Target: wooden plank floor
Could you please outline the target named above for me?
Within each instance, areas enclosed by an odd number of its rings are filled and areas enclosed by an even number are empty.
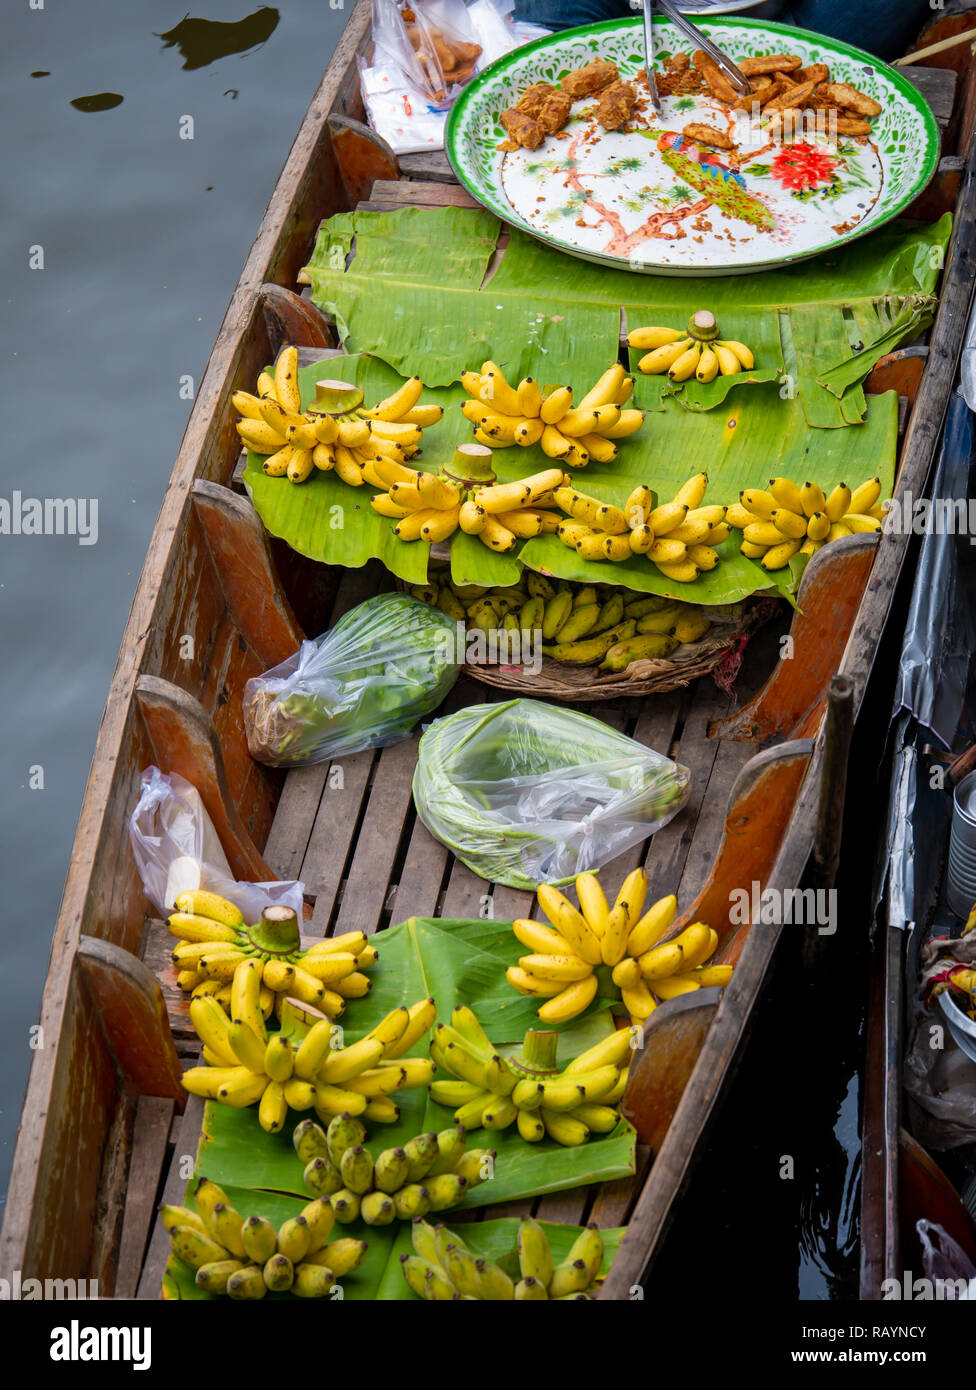
[[[357,928],[374,935],[412,915],[453,918],[488,916],[504,922],[521,915],[540,915],[533,895],[480,879],[431,836],[416,814],[410,790],[419,740],[417,734],[400,743],[288,774],[264,855],[281,878],[301,878],[314,912],[304,929],[311,935],[330,935]],[[614,889],[631,868],[645,864],[653,897],[676,891],[682,906],[691,903],[706,879],[719,843],[729,792],[737,773],[755,751],[753,744],[708,740],[706,727],[752,696],[772,669],[783,624],[775,621],[751,640],[733,698],[718,689],[709,676],[676,693],[613,702],[587,711],[690,769],[693,792],[684,810],[657,834],[618,857],[601,872],[609,888]],[[652,1156],[639,1153],[637,1178],[596,1186],[584,1186],[528,1201],[478,1208],[451,1219],[483,1219],[532,1211],[543,1219],[577,1222],[595,1219],[605,1226],[623,1224]],[[161,980],[178,1049],[189,1066],[199,1050],[169,957],[173,940],[162,922],[148,923],[142,954]],[[504,692],[463,675],[438,714],[506,697]],[[375,588],[366,571],[347,571],[337,593],[332,622]],[[183,1155],[194,1132],[190,1116],[174,1152]],[[149,1296],[155,1271],[146,1270],[139,1296]],[[586,1148],[580,1150],[581,1171],[585,1171]]]

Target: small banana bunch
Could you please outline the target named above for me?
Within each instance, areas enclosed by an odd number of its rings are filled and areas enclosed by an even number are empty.
[[[607,370],[574,410],[572,387],[556,386],[544,394],[536,380],[526,377],[516,388],[509,384],[497,364],[490,360],[483,363],[480,372],[464,372],[460,381],[472,399],[461,404],[462,413],[475,426],[475,440],[491,449],[538,444],[546,455],[576,469],[587,465],[591,458],[600,463],[610,463],[617,457],[616,441],[639,431],[644,419],[642,411],[623,408],[633,392],[633,380],[618,363]]]
[[[404,542],[421,540],[431,543],[444,541],[458,529],[459,515],[464,495],[462,489],[452,481],[429,472],[415,470],[393,459],[377,460],[374,470],[385,490],[371,497],[371,508],[381,516],[395,519],[394,534]]]
[[[365,1241],[346,1238],[329,1241],[336,1217],[328,1198],[309,1202],[296,1217],[287,1219],[277,1230],[271,1221],[257,1215],[244,1219],[217,1184],[203,1177],[195,1192],[196,1211],[175,1204],[161,1207],[161,1218],[170,1240],[171,1257],[195,1272],[195,1284],[210,1295],[226,1295],[235,1300],[251,1301],[263,1298],[267,1292],[289,1292],[301,1298],[328,1298],[338,1279],[360,1266],[368,1249]]]
[[[526,1033],[521,1052],[505,1060],[497,1052],[472,1011],[462,1005],[453,1011],[451,1025],[437,1025],[430,1051],[439,1068],[454,1079],[437,1079],[430,1086],[430,1097],[435,1103],[454,1108],[454,1121],[466,1129],[504,1130],[515,1122],[521,1137],[532,1144],[547,1136],[568,1147],[583,1144],[592,1133],[610,1133],[619,1121],[616,1106],[625,1089],[631,1038],[628,1030],[617,1032],[579,1056],[561,1073],[556,1068],[557,1033],[532,1030]]]
[[[626,610],[636,622],[636,633],[620,640],[607,650],[600,664],[599,670],[617,673],[626,671],[633,662],[643,660],[666,659],[680,645],[693,643],[702,639],[711,628],[711,621],[700,606],[651,597],[628,604]]]
[[[640,867],[626,877],[611,908],[596,875],[587,871],[575,879],[579,910],[553,885],[542,884],[537,891],[538,902],[552,926],[526,918],[513,922],[513,932],[530,953],[505,972],[509,982],[519,993],[545,999],[537,1014],[546,1023],[562,1023],[581,1014],[595,1000],[601,981],[599,973],[607,967],[635,1026],[642,1024],[659,1002],[707,985],[725,985],[732,974],[731,966],[704,967],[718,945],[717,933],[703,923],[692,924],[673,940],[658,946],[677,913],[677,900],[672,894],[657,901],[642,915],[647,889],[646,872]]]
[[[330,1201],[338,1221],[347,1224],[360,1218],[368,1225],[387,1225],[398,1219],[411,1221],[460,1204],[467,1192],[492,1176],[495,1150],[466,1148],[465,1131],[459,1126],[438,1133],[421,1133],[400,1147],[386,1149],[374,1159],[364,1144],[367,1132],[358,1119],[344,1113],[333,1118],[326,1132],[312,1120],[303,1120],[294,1131],[293,1142],[298,1156],[305,1164],[304,1178],[307,1188]]]
[[[303,414],[298,383],[298,349],[286,346],[278,356],[273,375],[262,371],[257,384],[257,395],[237,390],[231,402],[243,418],[235,425],[241,439],[251,451],[267,456],[262,469],[268,476],[285,476],[296,485],[307,480],[315,469],[333,471],[350,486],[383,485],[373,470],[382,458],[401,463],[419,450],[423,428],[442,419],[442,406],[418,404],[424,386],[419,376],[410,377],[398,390],[372,408],[363,408],[363,390],[340,381],[317,382],[316,399]]]
[[[564,1262],[555,1266],[546,1230],[532,1218],[523,1218],[517,1238],[520,1279],[516,1284],[498,1264],[475,1256],[456,1233],[418,1220],[413,1226],[412,1237],[415,1255],[401,1255],[401,1268],[409,1288],[419,1297],[428,1301],[451,1301],[469,1299],[488,1301],[528,1301],[586,1299],[599,1284],[604,1255],[603,1240],[595,1223],[590,1223],[575,1240]]]
[[[201,890],[189,890],[176,898],[177,911],[168,918],[169,931],[180,940],[172,954],[180,988],[196,997],[211,995],[224,1009],[230,1009],[232,986],[238,968],[246,964],[257,973],[262,1014],[266,1019],[286,995],[323,1010],[334,1020],[342,1013],[347,998],[364,997],[372,983],[363,972],[377,961],[378,953],[361,931],[320,940],[305,950],[301,944],[297,914],[286,906],[268,906],[258,923],[248,927],[239,908],[219,895]]]
[[[703,505],[708,481],[706,473],[693,474],[678,490],[671,500],[652,507],[650,489],[637,487],[626,503],[626,516],[631,529],[630,544],[635,554],[645,554],[668,580],[682,583],[693,582],[701,573],[715,569],[720,559],[714,547],[726,540],[731,531],[726,521],[726,507],[719,505]]]
[[[459,525],[465,533],[475,535],[491,550],[502,553],[512,550],[519,539],[530,539],[541,534],[555,531],[558,525],[558,514],[554,509],[554,493],[564,482],[562,468],[550,468],[515,482],[477,486],[470,491],[459,512]]]
[[[517,482],[481,485],[470,488],[452,478],[414,471],[388,461],[376,469],[389,484],[387,492],[373,497],[371,505],[379,514],[398,519],[393,533],[404,542],[420,539],[433,543],[445,540],[459,528],[467,534],[476,535],[486,547],[501,554],[512,549],[520,539],[528,539],[557,528],[559,515],[551,510],[553,489],[563,483],[562,469],[548,469]]]
[[[730,376],[755,367],[754,354],[741,342],[720,339],[718,322],[710,311],[701,310],[693,314],[684,333],[664,327],[642,327],[629,332],[628,343],[634,349],[647,351],[637,364],[643,374],[667,374],[672,381],[682,382],[694,376],[699,382],[708,383],[720,375]]]
[[[485,633],[517,631],[524,635],[541,633],[543,654],[568,665],[599,665],[602,670],[621,672],[634,660],[665,658],[679,645],[699,641],[712,626],[704,608],[652,595],[643,595],[623,587],[583,585],[551,580],[525,569],[518,585],[509,587],[457,586],[446,576],[439,582],[436,571],[428,584],[407,587],[412,596]]]
[[[627,605],[621,592],[612,593],[602,602],[595,586],[581,586],[574,591],[568,585],[553,591],[552,597],[545,601],[538,599],[529,617],[541,628],[543,654],[564,663],[578,665],[594,664],[620,641],[632,636],[636,630],[636,620],[626,614]]]
[[[361,1115],[379,1123],[395,1123],[400,1109],[389,1097],[394,1092],[428,1085],[435,1071],[427,1058],[409,1058],[404,1055],[430,1028],[436,1015],[432,998],[393,1010],[363,1038],[349,1046],[336,1048],[333,1020],[313,1010],[300,1010],[288,1000],[282,1007],[282,1031],[268,1034],[259,1004],[259,986],[256,968],[249,963],[234,975],[230,1020],[213,997],[192,998],[190,1017],[204,1045],[204,1064],[183,1073],[183,1086],[193,1094],[240,1109],[257,1104],[260,1126],[271,1134],[282,1130],[290,1110],[313,1110],[327,1124],[335,1114]],[[291,1032],[304,1035],[293,1040]]]
[[[742,531],[741,551],[747,558],[759,560],[764,569],[771,571],[785,567],[794,554],[812,555],[825,544],[848,535],[881,530],[884,513],[880,500],[881,480],[875,476],[852,491],[845,483],[838,484],[827,496],[817,484],[808,482],[800,486],[785,478],[770,479],[769,490],[747,489],[740,493],[739,504],[726,508],[727,523]]]

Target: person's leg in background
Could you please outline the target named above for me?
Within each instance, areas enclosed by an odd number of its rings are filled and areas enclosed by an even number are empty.
[[[771,18],[845,41],[885,59],[901,56],[933,14],[929,0],[768,0],[764,4],[746,13],[745,18]],[[635,15],[628,0],[516,0],[513,18],[556,30],[599,21]]]
[[[560,30],[607,20],[633,16],[635,12],[631,7],[628,0],[516,0],[512,17],[514,21],[531,23],[553,30]]]
[[[903,55],[927,22],[935,13],[927,0],[853,0],[787,0],[783,13],[776,17],[783,22],[824,34],[851,44],[887,60]]]

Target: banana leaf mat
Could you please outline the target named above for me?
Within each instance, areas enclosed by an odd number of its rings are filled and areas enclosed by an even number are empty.
[[[435,471],[470,433],[461,414],[460,374],[491,356],[513,381],[532,374],[544,385],[564,382],[584,391],[617,356],[622,310],[628,323],[682,325],[694,307],[715,310],[724,332],[753,346],[757,369],[705,385],[637,375],[636,402],[648,412],[642,431],[623,442],[613,465],[590,465],[576,484],[619,506],[638,482],[665,499],[699,467],[709,472],[708,502],[733,502],[743,487],[765,486],[770,476],[814,477],[825,489],[879,475],[886,495],[892,490],[897,443],[897,399],[893,392],[867,400],[860,383],[881,356],[926,325],[950,227],[949,216],[922,230],[887,227],[831,256],[773,272],[703,281],[646,277],[636,299],[634,277],[565,257],[515,231],[487,284],[501,224],[483,210],[402,208],[394,212],[341,214],[322,225],[306,274],[316,303],[335,318],[349,354],[300,372],[303,402],[323,374],[357,382],[375,402],[417,371],[428,386],[423,399],[445,406],[443,421],[424,431],[422,465]],[[350,488],[331,473],[318,473],[301,487],[263,475],[260,458],[250,453],[243,480],[268,530],[313,559],[357,568],[377,556],[391,573],[409,583],[424,582],[430,547],[424,542],[401,543],[393,535],[393,523],[371,512],[368,488]],[[490,585],[515,584],[523,565],[566,579],[624,583],[636,590],[706,604],[728,604],[758,592],[793,594],[806,561],[801,556],[774,577],[740,555],[736,536],[719,547],[720,565],[691,584],[674,584],[641,558],[613,566],[582,560],[552,535],[526,541],[505,556],[492,553],[475,538],[456,532],[449,547],[454,581]],[[496,450],[496,472],[506,482],[551,465],[537,446]]]
[[[517,1049],[527,1028],[538,1024],[535,1002],[514,992],[503,973],[523,952],[508,922],[412,918],[382,933],[372,991],[362,1000],[353,1001],[341,1019],[347,1044],[357,1041],[396,1006],[432,996],[436,1001],[439,1021],[447,1021],[456,1003],[469,1003],[503,1056]],[[577,1148],[566,1148],[549,1139],[529,1145],[514,1131],[471,1131],[469,1146],[496,1149],[495,1176],[468,1193],[462,1210],[612,1180],[635,1172],[635,1132],[623,1119],[614,1131]],[[301,1116],[294,1114],[280,1134],[269,1135],[259,1125],[256,1107],[238,1110],[208,1101],[194,1172],[227,1187],[283,1193],[312,1200],[303,1183],[303,1166],[294,1151],[291,1135]],[[402,1144],[420,1132],[444,1129],[453,1124],[452,1111],[429,1100],[425,1088],[396,1094],[401,1113],[397,1124],[372,1126],[366,1145],[375,1157],[384,1149]],[[584,1015],[559,1029],[559,1063],[563,1065],[611,1032],[610,998],[597,998]],[[427,1056],[427,1037],[409,1055]],[[349,1232],[369,1239],[356,1222]]]

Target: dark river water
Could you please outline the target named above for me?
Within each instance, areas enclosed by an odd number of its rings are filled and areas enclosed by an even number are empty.
[[[0,1192],[5,1191],[53,927],[96,733],[132,595],[189,409],[185,380],[199,381],[222,315],[292,139],[342,30],[353,0],[291,0],[250,11],[233,0],[207,0],[205,13],[188,16],[180,0],[6,0],[3,19],[2,68],[4,214],[0,228],[3,255],[4,449],[0,499],[82,499],[80,535],[0,534],[0,612],[4,634],[0,697],[7,728],[0,744],[3,892],[0,980],[4,1065],[0,1074]],[[660,1293],[706,1274],[712,1287],[815,1298],[852,1295],[856,1268],[857,1064],[864,978],[858,962],[848,974],[846,1008],[831,1007],[832,1027],[825,1045],[821,1030],[825,980],[801,975],[794,949],[787,947],[757,1018],[738,1079],[651,1285]],[[797,1182],[780,1181],[783,1154],[797,1156]]]
[[[0,744],[0,805],[4,911],[0,915],[0,1001],[5,1061],[0,1073],[0,1192],[5,1191],[53,929],[92,751],[127,613],[190,406],[180,379],[199,382],[223,313],[287,152],[350,12],[326,0],[284,0],[275,7],[248,5],[247,0],[208,0],[188,17],[184,0],[7,0],[3,7],[0,66],[3,286],[0,302],[5,436],[0,497],[8,503],[28,498],[83,499],[77,535],[0,534],[0,619],[3,635],[0,699],[6,725]]]

